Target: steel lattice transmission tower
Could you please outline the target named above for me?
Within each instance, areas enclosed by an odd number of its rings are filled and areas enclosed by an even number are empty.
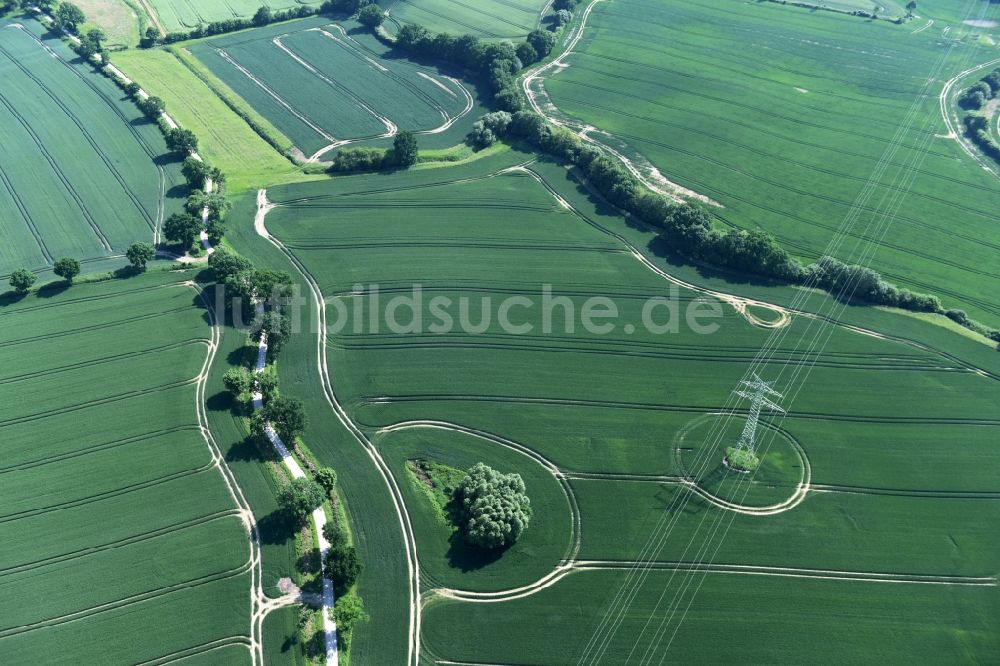
[[[773,396],[780,399],[782,395],[771,388],[772,382],[765,382],[754,372],[751,381],[740,381],[747,388],[743,390],[734,390],[735,394],[750,400],[750,410],[748,418],[736,448],[745,450],[752,455],[756,456],[754,441],[760,414],[764,407],[784,414],[785,411],[766,396]]]

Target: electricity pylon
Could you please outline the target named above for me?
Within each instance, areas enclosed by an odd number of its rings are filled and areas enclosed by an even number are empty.
[[[782,395],[771,388],[772,382],[765,382],[754,372],[751,381],[741,381],[741,384],[746,386],[748,390],[735,390],[734,393],[750,400],[750,410],[748,418],[736,448],[746,450],[750,455],[755,455],[755,449],[754,440],[759,418],[762,408],[767,408],[785,414],[785,410],[770,400],[767,396],[774,396],[780,399]]]

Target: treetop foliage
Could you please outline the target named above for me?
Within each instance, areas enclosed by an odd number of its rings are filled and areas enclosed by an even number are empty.
[[[477,463],[469,472],[456,489],[454,497],[459,507],[461,533],[468,542],[481,548],[494,549],[512,545],[528,525],[531,515],[530,501],[525,492],[525,486],[519,474],[503,474],[482,463]]]

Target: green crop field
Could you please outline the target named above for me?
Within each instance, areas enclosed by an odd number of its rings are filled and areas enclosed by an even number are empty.
[[[522,37],[539,26],[544,11],[549,7],[549,3],[539,0],[479,0],[472,2],[465,0],[390,0],[379,3],[389,11],[389,21],[397,27],[407,23],[416,23],[424,26],[435,32],[446,32],[457,35],[470,34],[486,39],[516,39]]]
[[[44,35],[38,22],[28,21],[21,24],[0,23],[0,66],[4,83],[0,92],[0,122],[5,129],[3,153],[0,157],[0,235],[7,240],[0,248],[0,275],[7,275],[19,267],[41,272],[62,256],[72,256],[83,261],[87,271],[111,265],[107,258],[121,253],[134,241],[151,241],[165,216],[178,210],[187,191],[181,185],[178,163],[166,155],[165,143],[156,126],[141,119],[138,111],[111,82],[75,60],[76,56],[61,42]]]
[[[247,533],[212,452],[202,434],[196,408],[197,383],[208,349],[208,331],[197,292],[172,273],[157,273],[122,281],[74,285],[71,289],[48,289],[0,307],[3,412],[0,418],[0,544],[0,619],[0,652],[9,663],[33,663],[52,659],[53,645],[72,646],[72,657],[88,663],[139,662],[199,651],[206,645],[235,644],[241,663],[249,663],[250,578]]]
[[[669,636],[672,651],[702,661],[717,661],[737,651],[752,662],[802,662],[826,635],[836,636],[839,656],[886,653],[875,624],[886,617],[905,617],[895,629],[909,639],[891,646],[893,657],[945,659],[957,653],[981,661],[1000,646],[986,619],[998,610],[996,538],[990,526],[1000,513],[1000,489],[989,471],[997,464],[997,356],[988,347],[910,317],[858,308],[845,315],[851,323],[894,333],[891,341],[796,314],[782,331],[761,374],[772,378],[810,374],[787,419],[767,419],[762,471],[751,482],[725,470],[710,433],[736,440],[746,411],[726,421],[727,396],[759,349],[776,336],[722,303],[718,331],[707,336],[683,329],[666,337],[643,329],[546,333],[539,305],[514,309],[513,321],[534,326],[528,334],[510,334],[493,317],[475,334],[461,330],[412,332],[358,325],[356,304],[405,296],[419,283],[424,304],[447,297],[455,323],[464,298],[469,323],[480,323],[502,298],[539,296],[544,284],[578,312],[592,295],[610,297],[626,322],[639,322],[645,298],[674,298],[683,309],[711,296],[673,285],[639,261],[633,252],[687,280],[697,271],[668,265],[649,250],[651,236],[595,204],[566,171],[520,153],[498,151],[461,167],[417,170],[394,177],[362,176],[269,189],[267,227],[327,300],[327,355],[336,398],[377,449],[400,484],[416,541],[424,600],[421,649],[427,658],[457,662],[562,664],[616,662],[630,650],[660,656]],[[502,470],[520,472],[539,508],[519,544],[496,558],[481,561],[463,556],[406,469],[406,460],[424,458],[462,469],[480,459]],[[764,611],[745,627],[731,627],[733,612],[749,613],[755,603]],[[309,361],[298,360],[288,376],[305,391]],[[328,454],[332,464],[358,443],[347,438]],[[467,640],[487,626],[497,629],[496,640]],[[241,233],[236,244],[252,253],[260,241]],[[819,361],[809,349],[819,335],[826,339]],[[755,305],[753,315],[774,321],[775,311]],[[781,302],[792,290],[760,289]],[[247,198],[237,213],[249,217],[253,203]],[[401,309],[398,322],[409,323],[411,310]],[[294,355],[316,353],[306,342]]]
[[[250,18],[262,5],[277,11],[297,8],[303,6],[316,6],[322,2],[314,0],[146,0],[147,5],[151,5],[159,21],[168,32],[187,31],[200,25],[236,18]]]
[[[273,8],[315,7],[319,0],[86,0],[77,31],[108,25],[109,59],[198,139],[146,120],[129,97],[24,10],[0,21],[0,280],[13,282],[0,304],[0,663],[320,665],[336,657],[341,666],[662,664],[993,663],[1000,652],[1000,354],[999,167],[990,156],[1000,83],[988,77],[978,89],[990,133],[964,135],[959,95],[1000,63],[1000,5],[988,0],[837,0],[810,2],[707,0],[379,0],[387,21],[375,32],[351,19],[315,16],[148,48],[132,48],[146,26],[175,33]],[[804,279],[788,282],[730,270],[768,253],[759,234],[698,235],[684,209],[653,200],[647,189],[701,201],[717,231],[765,230],[805,266],[826,254],[876,270],[887,282],[940,297],[943,308],[917,312],[867,304]],[[407,22],[450,34],[521,43],[535,29],[553,29],[553,53],[523,69],[500,49],[484,47],[471,66],[409,59],[391,38]],[[186,206],[210,223],[205,251],[129,271],[125,251],[134,241],[159,241],[165,220]],[[417,134],[418,158],[384,171],[333,175],[328,164],[342,147],[388,148],[403,130]],[[215,187],[203,204],[195,201],[165,138],[198,152]],[[255,308],[230,307],[235,290],[269,318],[266,335],[240,321]],[[262,303],[274,271],[288,271],[293,287],[279,303]],[[55,261],[66,255],[84,262],[80,280],[51,281]],[[526,115],[477,117],[516,100],[510,85],[523,89]],[[44,279],[24,290],[11,273],[23,266]],[[853,272],[878,302],[879,276]],[[718,252],[679,252],[691,237]],[[445,59],[469,52],[435,41]]]
[[[858,218],[834,254],[851,262],[871,243],[878,243],[871,266],[896,283],[939,295],[947,307],[963,308],[980,320],[1000,324],[1000,310],[993,295],[1000,288],[994,214],[1000,200],[996,179],[962,153],[941,116],[938,94],[944,82],[969,67],[997,57],[991,40],[942,41],[941,26],[913,33],[924,21],[901,25],[766,3],[630,0],[594,4],[583,37],[558,73],[545,76],[544,89],[570,123],[598,127],[592,137],[650,161],[666,178],[720,203],[713,211],[725,225],[768,230],[797,256],[811,261],[824,252],[844,220]],[[933,12],[964,10],[968,19],[996,18],[996,4],[951,2],[926,5]],[[883,229],[872,220],[885,213],[891,222]],[[961,25],[950,25],[948,36],[967,34]]]
[[[319,157],[340,144],[394,134],[397,129],[433,134],[445,131],[455,119],[466,117],[474,104],[471,95],[461,84],[434,71],[402,61],[386,59],[386,48],[370,37],[352,36],[344,27],[316,18],[203,41],[189,48],[209,69],[294,142],[304,157]]]

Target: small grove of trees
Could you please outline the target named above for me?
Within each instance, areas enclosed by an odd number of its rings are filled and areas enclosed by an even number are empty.
[[[135,271],[141,272],[146,270],[147,263],[155,257],[155,248],[150,244],[142,242],[136,242],[129,246],[126,251],[126,256]]]
[[[410,131],[401,131],[394,137],[392,149],[386,150],[362,147],[341,149],[335,156],[329,169],[330,172],[344,173],[370,171],[411,166],[419,161],[419,150],[416,136]]]
[[[459,484],[454,493],[454,498],[458,507],[460,532],[466,541],[480,548],[495,549],[512,545],[528,525],[531,515],[530,499],[526,496],[524,482],[518,474],[503,474],[482,463],[478,463],[468,471],[467,475]]]
[[[958,99],[959,105],[968,110],[976,110],[981,108],[988,101],[996,97],[997,93],[1000,92],[1000,67],[994,69],[984,76],[977,82],[962,92]]]
[[[320,506],[326,499],[326,495],[322,487],[314,481],[305,477],[292,480],[279,490],[277,499],[280,508],[291,521],[298,525],[304,524],[312,512]]]
[[[54,274],[61,277],[68,283],[72,283],[75,277],[80,273],[81,267],[80,262],[74,258],[64,257],[55,262],[53,269]]]
[[[26,269],[21,268],[14,271],[9,278],[9,283],[16,294],[21,295],[26,294],[37,280],[37,276]]]
[[[988,123],[988,119],[984,116],[973,114],[967,114],[963,119],[963,124],[965,128],[965,134],[987,155],[996,161],[1000,161],[1000,146],[989,133]]]

